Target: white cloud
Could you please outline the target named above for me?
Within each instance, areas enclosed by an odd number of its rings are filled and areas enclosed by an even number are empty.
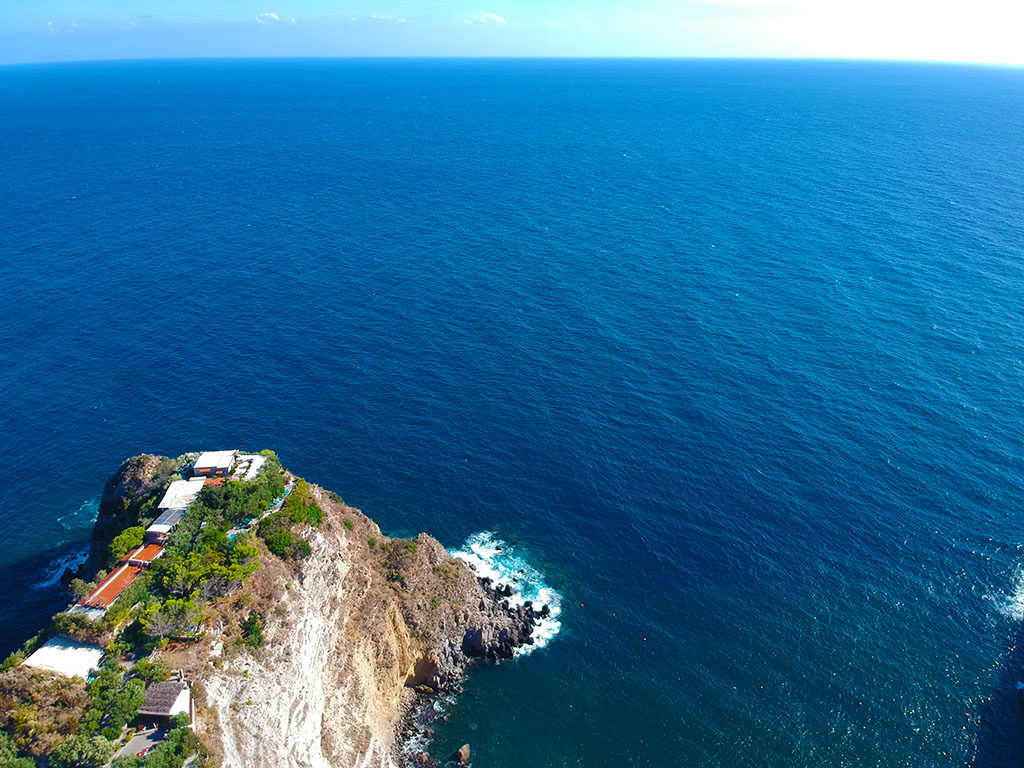
[[[53,35],[57,35],[69,32],[73,32],[79,29],[79,23],[76,21],[72,21],[62,25],[55,23],[52,21],[47,21],[47,33]]]
[[[387,14],[370,14],[368,18],[374,21],[380,21],[401,24],[409,23],[407,19],[403,17],[398,17]]]
[[[292,17],[282,17],[276,13],[271,12],[269,13],[262,13],[256,17],[256,22],[259,24],[296,24],[296,19]]]
[[[466,20],[466,24],[475,24],[473,23],[492,25],[506,25],[507,21],[504,17],[492,12],[485,12],[474,18],[470,18]]]

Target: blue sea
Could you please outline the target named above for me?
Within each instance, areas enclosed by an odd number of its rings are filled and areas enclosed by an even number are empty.
[[[476,768],[670,766],[1024,766],[1024,717],[1015,692],[1024,664],[1024,70],[921,64],[760,61],[252,60],[41,65],[0,68],[0,421],[5,469],[0,487],[0,651],[15,648],[65,601],[56,578],[86,542],[104,482],[130,454],[273,447],[290,469],[340,494],[395,534],[429,531],[451,549],[529,565],[537,586],[560,596],[559,628],[544,648],[474,674],[434,738],[438,756],[470,741]]]

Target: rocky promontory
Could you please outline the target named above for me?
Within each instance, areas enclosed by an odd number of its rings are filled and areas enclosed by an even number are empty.
[[[308,483],[308,502],[322,509],[322,520],[296,529],[310,545],[302,558],[278,557],[262,539],[254,537],[260,565],[243,583],[207,603],[201,633],[195,642],[169,643],[158,653],[193,682],[197,707],[196,730],[215,764],[240,768],[398,766],[415,759],[402,753],[403,740],[427,725],[435,695],[457,691],[466,667],[476,661],[512,658],[515,648],[529,643],[536,617],[532,607],[510,607],[506,590],[481,581],[464,562],[450,556],[437,540],[423,533],[412,539],[391,538],[359,510],[345,504],[337,495]],[[139,457],[128,460],[107,486],[97,541],[103,540],[138,514],[174,463],[159,457]],[[260,645],[243,642],[245,622],[254,614],[261,618]],[[96,563],[103,548],[96,546]]]

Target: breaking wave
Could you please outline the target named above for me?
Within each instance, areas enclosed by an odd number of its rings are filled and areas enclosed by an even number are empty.
[[[537,648],[546,646],[560,631],[561,596],[556,590],[547,585],[541,572],[534,567],[511,546],[491,532],[483,531],[470,536],[461,548],[451,551],[451,555],[467,563],[480,578],[489,578],[493,584],[507,584],[513,587],[514,593],[508,600],[511,605],[519,606],[530,600],[536,610],[547,604],[550,610],[549,616],[539,619],[532,633],[534,643],[516,649],[516,655],[526,654]]]
[[[76,571],[88,559],[89,545],[87,544],[71,550],[63,552],[48,564],[43,575],[31,584],[31,588],[38,591],[58,586],[66,570]]]
[[[1024,567],[1018,566],[1014,572],[1012,582],[1008,591],[999,597],[998,603],[999,611],[1006,617],[1018,622],[1024,621]]]

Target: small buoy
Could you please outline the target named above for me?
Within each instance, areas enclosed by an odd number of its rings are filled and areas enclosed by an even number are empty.
[[[645,642],[647,641],[647,637],[644,637],[643,640]]]
[[[861,701],[859,702],[858,703],[859,706],[863,706],[863,702]]]

